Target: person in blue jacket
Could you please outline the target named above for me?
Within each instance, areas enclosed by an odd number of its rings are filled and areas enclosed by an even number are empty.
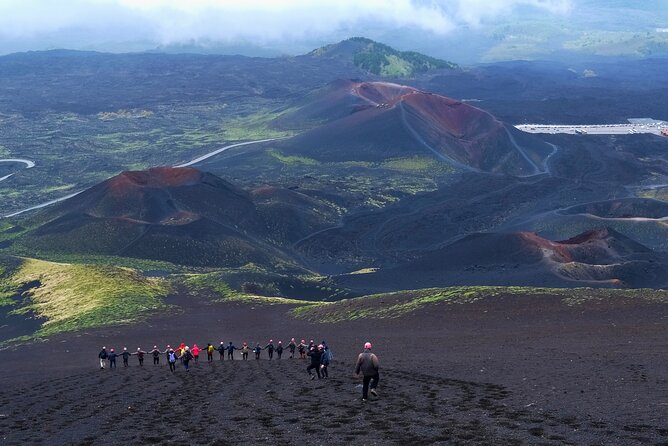
[[[118,355],[116,353],[114,349],[115,348],[111,348],[109,354],[108,352],[107,358],[109,362],[109,366],[110,370],[116,368],[116,359]]]
[[[232,341],[230,341],[227,347],[227,356],[229,360],[233,360],[234,359],[233,354],[234,356],[234,350],[235,350],[239,349],[235,346],[234,346]]]
[[[219,347],[218,345],[217,350],[219,353],[220,360],[223,361],[225,356],[226,348],[226,347],[223,341],[221,341]]]
[[[255,359],[259,361],[260,357],[261,352],[263,349],[258,342],[256,346],[253,350],[253,351],[255,354]]]

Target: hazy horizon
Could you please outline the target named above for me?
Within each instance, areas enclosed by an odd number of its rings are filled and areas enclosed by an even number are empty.
[[[389,44],[401,50],[415,50],[438,57],[464,63],[550,56],[555,52],[570,51],[602,55],[642,56],[668,53],[668,0],[655,0],[638,5],[630,1],[605,2],[600,0],[441,0],[372,0],[359,4],[351,0],[311,2],[305,0],[285,1],[256,0],[242,3],[222,0],[198,0],[185,3],[173,0],[73,0],[63,4],[54,4],[45,0],[5,0],[0,5],[0,54],[37,50],[62,49],[89,50],[117,53],[151,51],[239,54],[258,56],[299,55],[323,45],[355,36],[363,36]]]

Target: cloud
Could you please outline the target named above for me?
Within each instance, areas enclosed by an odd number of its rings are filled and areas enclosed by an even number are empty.
[[[462,25],[479,26],[499,16],[509,14],[520,8],[536,8],[552,13],[567,13],[571,5],[570,0],[299,0],[73,0],[61,2],[50,0],[3,0],[0,4],[0,37],[27,38],[77,32],[83,40],[122,39],[129,41],[144,39],[164,44],[203,40],[228,42],[241,40],[265,42],[280,41],[297,41],[304,38],[324,38],[333,33],[349,30],[351,34],[362,35],[368,26],[389,28],[413,28],[443,36]]]

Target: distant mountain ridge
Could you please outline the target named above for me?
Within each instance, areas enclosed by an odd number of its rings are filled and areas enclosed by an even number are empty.
[[[322,57],[348,59],[358,68],[379,76],[385,77],[408,78],[420,73],[438,69],[454,69],[458,68],[457,64],[412,51],[399,51],[387,45],[362,37],[354,37],[338,43],[325,46],[317,49],[307,55],[315,57]]]

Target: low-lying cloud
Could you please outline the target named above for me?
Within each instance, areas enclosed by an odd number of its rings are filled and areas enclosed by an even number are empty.
[[[71,0],[63,2],[48,0],[3,0],[0,4],[0,37],[15,39],[27,38],[54,37],[65,34],[93,42],[102,40],[151,41],[160,44],[169,44],[202,40],[227,42],[240,41],[268,42],[283,41],[297,41],[304,38],[327,38],[329,34],[345,31],[355,35],[364,35],[367,26],[387,28],[412,28],[443,36],[464,25],[471,27],[481,26],[497,17],[511,14],[522,8],[538,9],[553,14],[566,14],[571,8],[571,0],[295,0],[288,1],[268,0]]]

